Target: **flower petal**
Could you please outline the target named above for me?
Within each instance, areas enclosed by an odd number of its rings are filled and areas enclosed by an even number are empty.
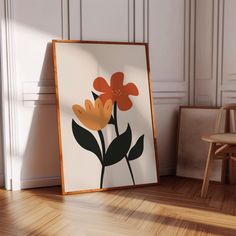
[[[75,114],[78,118],[80,121],[80,119],[85,113],[86,112],[84,108],[79,105],[76,104],[72,106],[72,109]]]
[[[77,117],[82,124],[86,127],[91,130],[100,130],[105,127],[108,123],[110,119],[112,111],[112,100],[110,99],[106,100],[104,107],[103,104],[100,98],[97,98],[94,103],[94,106],[93,103],[89,100],[85,100],[85,109],[79,105],[76,104],[72,106],[72,108]]]
[[[98,114],[102,112],[103,108],[103,104],[100,98],[98,97],[95,102],[95,112]]]
[[[117,103],[118,107],[121,111],[125,111],[130,109],[132,106],[132,102],[128,96],[126,95],[121,95],[123,96],[119,96],[117,100]]]
[[[87,98],[85,101],[85,107],[87,112],[92,112],[94,109],[93,103],[89,100]]]
[[[93,85],[94,89],[100,92],[106,92],[110,88],[106,80],[102,77],[98,77],[94,80]]]
[[[108,93],[105,93],[99,96],[99,97],[101,100],[104,105],[108,99],[109,101],[111,99],[113,103],[114,101],[112,94],[110,92],[106,92]]]
[[[134,83],[129,83],[125,85],[124,88],[124,89],[128,95],[138,96],[139,94],[139,93],[138,89]]]
[[[124,75],[122,72],[118,72],[114,73],[111,77],[110,84],[113,90],[118,88],[122,88],[123,87]]]
[[[112,100],[110,99],[106,101],[104,107],[104,115],[105,117],[109,117],[110,118],[112,111]]]

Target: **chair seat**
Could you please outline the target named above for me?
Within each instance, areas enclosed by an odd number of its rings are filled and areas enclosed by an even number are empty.
[[[207,141],[205,142],[215,143],[232,144],[236,144],[236,133],[221,133],[217,134],[213,134],[202,136],[202,140]]]

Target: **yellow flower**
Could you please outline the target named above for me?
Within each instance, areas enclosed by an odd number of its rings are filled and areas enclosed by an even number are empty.
[[[112,100],[110,99],[106,101],[104,105],[103,104],[100,98],[97,98],[94,104],[89,100],[85,100],[85,109],[81,106],[77,104],[73,105],[72,108],[74,112],[82,124],[88,128],[92,130],[96,130],[96,131],[100,130],[106,126],[110,119],[112,111]]]

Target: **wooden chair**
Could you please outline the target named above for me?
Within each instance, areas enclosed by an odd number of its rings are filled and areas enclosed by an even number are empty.
[[[207,135],[202,137],[202,140],[209,143],[209,149],[207,159],[204,176],[201,193],[201,197],[206,197],[208,189],[211,167],[213,160],[219,159],[236,161],[236,135],[235,131],[236,119],[236,104],[231,104],[224,106],[220,110],[216,122],[215,127],[214,134]],[[221,132],[222,128],[222,119],[225,115],[224,129],[224,133]],[[232,127],[230,125],[232,122],[234,126],[234,133],[231,132]],[[233,118],[233,123],[232,120],[232,116]]]

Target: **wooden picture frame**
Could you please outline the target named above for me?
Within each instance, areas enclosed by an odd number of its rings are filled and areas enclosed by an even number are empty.
[[[145,186],[150,185],[154,185],[159,183],[159,169],[156,139],[156,130],[154,120],[154,113],[152,93],[150,75],[150,67],[149,62],[148,45],[145,43],[138,43],[116,42],[90,41],[69,40],[52,40],[53,52],[54,72],[55,76],[56,96],[57,106],[58,128],[59,138],[60,160],[61,165],[62,191],[63,194],[71,194],[87,192],[100,191],[115,189],[135,187]],[[78,71],[76,67],[77,63],[79,68],[80,65],[77,62],[81,62],[85,60],[90,60],[90,62],[94,60],[100,71],[106,72],[104,73],[95,73],[97,77],[93,82],[94,86],[98,90],[102,88],[98,87],[102,84],[105,84],[104,79],[102,83],[103,74],[108,74],[103,68],[102,66],[107,67],[107,71],[111,70],[109,67],[111,62],[111,67],[115,67],[113,62],[108,61],[107,58],[111,57],[111,53],[112,48],[116,48],[115,52],[117,53],[119,48],[123,52],[128,49],[130,52],[128,60],[135,56],[131,52],[135,51],[135,47],[139,51],[144,50],[145,58],[140,60],[142,61],[140,68],[143,70],[143,60],[145,60],[146,68],[145,67],[146,72],[140,70],[140,75],[145,74],[148,81],[142,81],[145,85],[141,87],[147,88],[147,94],[144,95],[144,92],[140,93],[139,89],[137,94],[135,94],[135,86],[129,86],[133,88],[132,92],[134,96],[141,96],[140,94],[144,97],[148,96],[149,100],[144,102],[148,102],[146,105],[151,115],[143,114],[144,117],[150,117],[150,125],[147,125],[148,132],[144,131],[152,135],[149,136],[145,133],[141,139],[141,135],[137,140],[137,134],[131,133],[137,141],[134,143],[133,141],[125,155],[120,162],[126,159],[129,169],[130,171],[131,164],[128,162],[133,161],[139,161],[139,166],[134,167],[134,164],[132,167],[137,170],[140,169],[144,172],[143,179],[145,179],[142,184],[141,177],[139,178],[139,182],[134,182],[134,177],[131,170],[130,173],[132,177],[133,185],[130,181],[126,181],[125,175],[128,175],[124,173],[124,176],[119,177],[121,178],[120,183],[124,183],[119,185],[118,181],[114,180],[115,184],[111,182],[107,181],[105,188],[104,185],[104,173],[101,172],[100,187],[93,187],[97,185],[92,182],[94,178],[89,179],[89,184],[84,183],[80,179],[80,184],[74,184],[73,187],[69,187],[68,183],[71,183],[77,181],[76,177],[71,176],[71,179],[65,183],[68,178],[68,169],[69,168],[65,169],[65,164],[68,165],[68,160],[65,160],[65,155],[69,156],[70,152],[68,150],[67,143],[63,142],[68,135],[69,134],[66,133],[72,132],[69,135],[74,136],[74,140],[76,140],[79,145],[80,150],[87,151],[87,153],[83,152],[83,162],[85,162],[84,156],[88,154],[89,156],[92,152],[93,156],[96,152],[98,158],[102,164],[102,170],[103,169],[107,169],[103,165],[113,165],[114,160],[109,162],[105,158],[109,150],[106,149],[113,150],[110,148],[111,144],[111,141],[107,149],[102,147],[106,145],[110,142],[108,135],[105,138],[104,145],[98,145],[101,151],[99,155],[99,151],[95,151],[90,147],[90,149],[86,146],[88,142],[85,144],[81,144],[81,135],[78,135],[78,132],[83,131],[87,128],[89,131],[89,128],[94,131],[97,131],[99,135],[94,134],[95,140],[97,136],[101,138],[99,131],[103,129],[100,125],[97,129],[94,125],[99,125],[103,124],[105,120],[104,117],[106,116],[105,111],[105,106],[110,113],[110,99],[104,102],[103,100],[102,94],[93,94],[94,100],[94,105],[87,101],[85,104],[86,108],[83,108],[80,104],[73,105],[73,111],[68,109],[67,99],[71,96],[77,97],[74,95],[74,86],[71,84],[77,81],[65,76],[65,70],[70,72],[70,70],[74,70],[80,74],[84,73],[86,78],[88,78],[87,74],[90,74],[90,72],[86,74],[81,66]],[[88,106],[95,110],[97,105],[104,111],[103,117],[103,121],[99,123],[93,123],[92,127],[90,123],[88,123],[89,119],[85,120],[84,121],[82,115],[86,114]],[[154,155],[147,155],[148,151],[144,147],[139,157],[137,157],[137,150],[135,155],[131,158],[131,149],[135,148],[139,146],[140,151],[142,145],[145,146],[145,142],[147,142],[149,146],[154,149],[150,152]],[[69,131],[68,124],[64,125],[67,118],[65,118],[69,113],[69,117],[73,112],[74,110],[74,115],[75,119],[77,118],[78,124],[73,118],[72,125],[72,131],[73,132]],[[115,113],[115,105],[116,107],[116,113],[118,109],[125,111],[128,106],[126,107],[120,104],[120,108],[118,101],[114,101],[114,95],[111,100],[112,108]],[[62,85],[66,87],[63,78],[69,80],[65,83],[72,83],[67,86],[71,88],[72,93],[67,95],[61,89]],[[145,163],[151,167],[151,172],[150,177],[147,173],[148,169],[140,164],[145,162],[144,160],[140,161],[140,156],[145,155],[146,161],[151,163]],[[116,72],[110,74],[112,79],[117,77],[118,82],[118,76],[124,76],[123,72]],[[130,125],[128,124],[126,131],[121,134],[117,134],[116,140],[124,134],[127,135]],[[85,63],[81,63],[84,67],[88,66],[89,70],[93,71],[92,73],[94,74],[94,69],[92,64],[90,68],[90,66]],[[105,55],[106,59],[104,61],[105,66],[98,61],[103,57],[100,55]],[[122,62],[117,63],[123,66],[124,71],[126,66],[124,58],[121,58]],[[139,61],[134,58],[134,62],[129,61],[134,66],[139,65]],[[77,147],[74,147],[74,143],[72,146],[73,152],[71,156],[73,156],[73,153],[77,153]],[[97,166],[92,168],[96,173],[95,175],[97,176]],[[109,123],[110,125],[111,119],[115,114],[112,113],[110,117]],[[119,52],[117,57],[113,55],[118,62],[119,60]],[[133,69],[131,67],[126,70],[128,74],[128,69],[131,70]],[[81,93],[86,93],[82,90],[80,90]],[[108,173],[114,178],[111,172]],[[114,45],[118,46],[120,47],[111,47]],[[140,79],[135,83],[140,83]],[[104,154],[100,159],[100,154]],[[149,164],[152,163],[153,169]],[[140,56],[143,53],[138,52]],[[91,161],[89,158],[85,161]],[[77,174],[73,172],[72,176]],[[114,159],[115,154],[111,157]],[[113,172],[117,173],[118,169]],[[69,54],[64,50],[68,50]],[[74,168],[73,163],[71,168]],[[109,187],[108,182],[111,183]],[[79,53],[77,55],[75,51]],[[85,80],[89,82],[89,79]],[[106,126],[108,121],[106,120]],[[152,142],[150,138],[152,136]],[[137,159],[131,159],[135,157]],[[129,161],[126,158],[130,158]],[[146,174],[149,177],[145,177]],[[91,54],[93,57],[90,58]],[[73,73],[73,78],[75,76]],[[129,80],[124,83],[129,82]],[[135,104],[133,100],[131,101]],[[150,179],[152,181],[147,181]],[[116,163],[120,164],[117,161]],[[78,61],[76,61],[78,57]],[[132,74],[132,70],[130,73]],[[122,120],[123,118],[121,114]],[[67,135],[66,137],[65,132]],[[108,52],[105,51],[108,50]],[[137,109],[137,107],[134,108]],[[68,138],[71,139],[71,137]],[[131,84],[133,83],[128,83]],[[155,166],[154,164],[155,161]],[[116,120],[117,123],[117,119]]]
[[[201,136],[214,132],[214,128],[216,119],[219,111],[219,107],[199,106],[180,106],[179,112],[179,116],[177,144],[176,175],[182,177],[186,177],[196,179],[202,179],[204,174],[205,166],[207,158],[207,154],[209,145],[201,140]],[[219,182],[224,182],[224,168],[220,160],[219,164],[216,162],[213,164],[211,180]]]

